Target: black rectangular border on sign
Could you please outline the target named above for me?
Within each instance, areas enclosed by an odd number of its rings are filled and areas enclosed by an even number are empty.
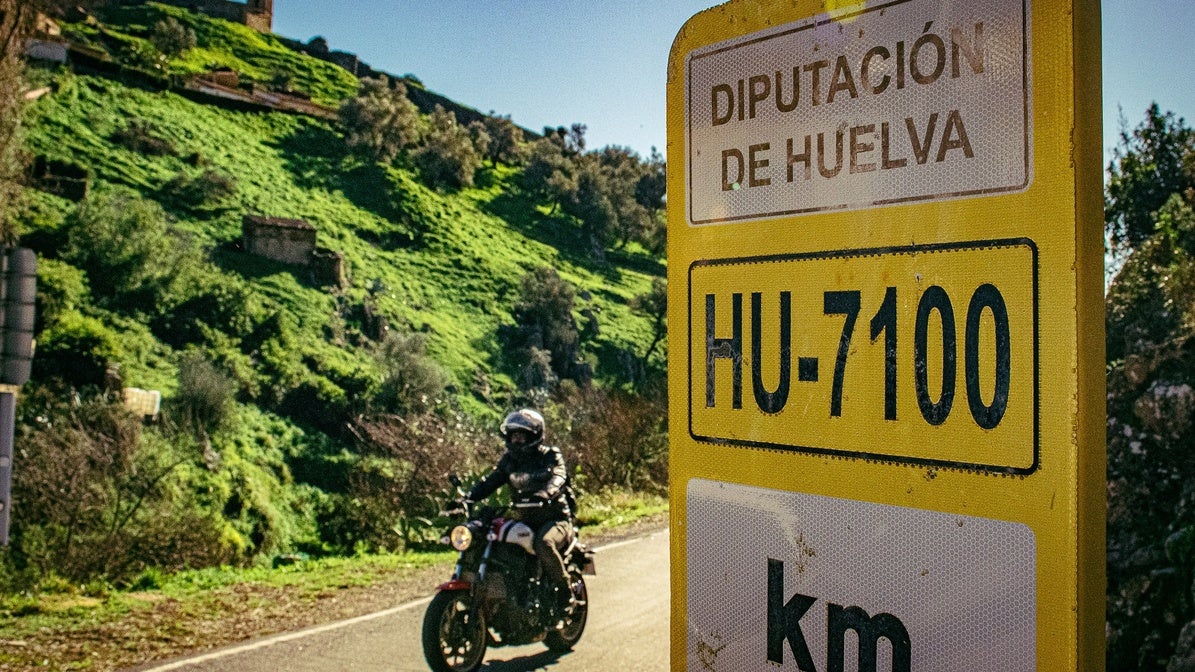
[[[693,440],[709,444],[750,447],[864,460],[928,466],[1004,475],[1030,475],[1040,467],[1040,430],[1039,287],[1038,250],[1034,240],[1027,238],[1012,238],[991,240],[857,249],[716,259],[696,260],[690,264],[687,277],[688,361],[688,433]],[[880,453],[839,449],[821,446],[802,446],[760,441],[741,440],[696,434],[693,427],[694,405],[693,382],[694,363],[692,358],[694,338],[692,327],[694,306],[692,291],[694,270],[701,267],[720,266],[748,263],[760,263],[900,254],[994,248],[992,247],[1026,247],[1031,251],[1032,337],[1033,438],[1032,463],[1027,467],[1021,467],[897,456]]]
[[[847,203],[822,207],[796,208],[760,213],[698,220],[694,218],[692,197],[687,194],[687,225],[692,226],[751,221],[821,212],[849,211],[907,203],[989,195],[1022,191],[1028,188],[1032,180],[1030,97],[1030,63],[1031,37],[1028,13],[1028,0],[1021,0],[1023,42],[1022,65],[1024,181],[1019,185],[877,200],[869,203]],[[848,19],[910,2],[916,0],[894,0],[873,6],[857,11],[815,21],[811,20],[801,25],[731,45],[689,56],[685,65],[686,144],[685,155],[688,193],[692,193],[694,185],[692,147],[693,119],[693,87],[691,62],[745,46],[822,26],[828,23]]]

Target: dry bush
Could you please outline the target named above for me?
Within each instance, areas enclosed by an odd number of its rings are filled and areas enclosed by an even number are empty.
[[[591,386],[581,388],[564,386],[548,410],[550,441],[559,443],[571,470],[579,471],[579,477],[573,480],[580,489],[593,492],[612,487],[664,493],[668,484],[667,402],[665,396],[640,396],[620,391],[610,391]]]
[[[381,415],[357,418],[350,426],[362,457],[349,480],[349,495],[336,521],[327,521],[336,538],[333,543],[376,549],[394,549],[422,541],[444,500],[452,497],[447,476],[457,474],[468,480],[496,464],[501,446],[494,433],[480,428],[462,416],[444,416],[431,413],[411,416]]]
[[[13,488],[13,552],[9,560],[28,575],[43,577],[55,574],[81,582],[101,577],[119,584],[148,567],[171,569],[211,565],[225,561],[220,540],[220,525],[216,518],[195,504],[193,493],[180,481],[186,458],[155,431],[145,431],[140,420],[118,403],[99,397],[66,403],[42,392],[24,401],[17,433]]]

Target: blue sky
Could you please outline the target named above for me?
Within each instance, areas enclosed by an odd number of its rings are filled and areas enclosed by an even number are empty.
[[[483,111],[511,115],[516,123],[531,129],[585,122],[590,148],[622,144],[645,156],[654,145],[663,153],[666,140],[664,112],[667,56],[677,31],[691,15],[719,3],[707,0],[405,0],[275,0],[274,31],[304,41],[319,34],[335,49],[352,52],[380,71],[417,75],[430,89]],[[1138,124],[1151,100],[1195,124],[1195,53],[1189,30],[1195,23],[1195,0],[1103,0],[1104,155],[1117,141],[1122,109],[1130,129]]]

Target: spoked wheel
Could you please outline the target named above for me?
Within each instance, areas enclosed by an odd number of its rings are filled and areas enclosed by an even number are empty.
[[[472,672],[480,667],[486,650],[487,634],[484,616],[479,610],[474,608],[468,591],[459,590],[440,592],[434,597],[425,614],[422,632],[422,644],[425,657],[431,669],[437,672]]]
[[[549,649],[556,652],[569,652],[580,639],[584,630],[587,619],[588,609],[588,600],[587,589],[583,577],[577,576],[572,581],[572,585],[574,605],[570,614],[565,620],[564,627],[558,630],[554,629],[547,633],[544,642]]]

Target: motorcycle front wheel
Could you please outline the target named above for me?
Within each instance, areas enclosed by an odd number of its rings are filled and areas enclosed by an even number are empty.
[[[560,653],[570,651],[580,639],[586,625],[588,610],[588,601],[587,588],[583,578],[579,576],[573,580],[572,585],[574,604],[571,614],[566,618],[562,629],[554,629],[547,633],[544,640],[545,645],[552,651]]]
[[[425,659],[434,672],[473,672],[480,667],[486,651],[487,635],[485,619],[479,608],[474,608],[469,592],[465,590],[440,592],[434,597],[425,614],[422,631],[422,642]]]

